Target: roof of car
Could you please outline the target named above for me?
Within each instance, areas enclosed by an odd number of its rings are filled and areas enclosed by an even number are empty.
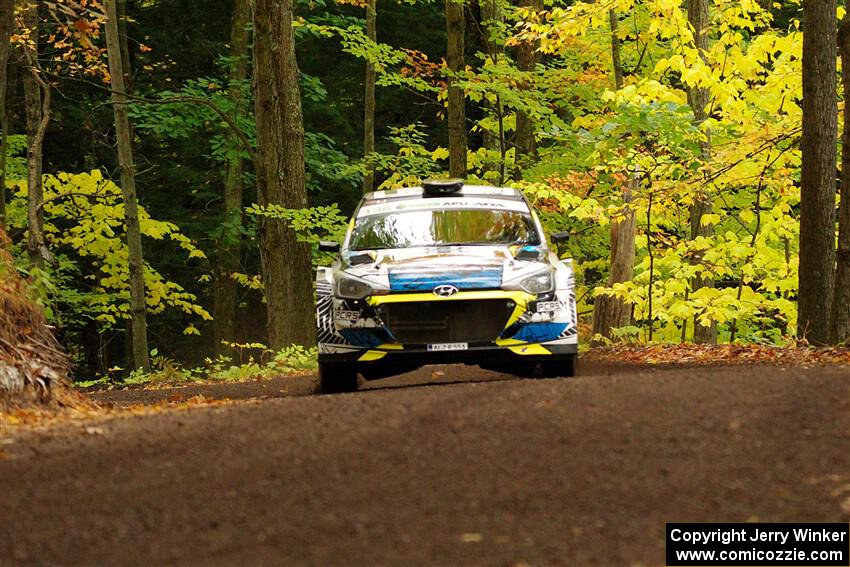
[[[475,185],[465,185],[458,191],[443,195],[443,197],[460,197],[469,196],[480,197],[482,196],[513,200],[523,200],[522,194],[519,190],[512,188],[502,188],[489,186]],[[427,196],[423,188],[420,186],[367,193],[363,199],[363,204],[373,204],[377,202],[384,202],[390,200],[413,199],[424,198]]]

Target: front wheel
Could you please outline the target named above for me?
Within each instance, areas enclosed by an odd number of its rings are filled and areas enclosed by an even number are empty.
[[[318,391],[319,394],[331,394],[353,392],[357,390],[358,386],[358,379],[357,372],[346,365],[319,362]]]
[[[576,373],[576,355],[570,356],[556,360],[544,362],[541,365],[542,375],[547,378],[574,377]]]

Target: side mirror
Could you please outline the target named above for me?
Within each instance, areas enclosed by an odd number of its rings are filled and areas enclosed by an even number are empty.
[[[567,242],[570,238],[570,233],[566,231],[555,233],[550,236],[552,243],[563,243]]]
[[[341,248],[340,244],[338,242],[328,241],[319,241],[319,251],[328,252],[339,252]]]

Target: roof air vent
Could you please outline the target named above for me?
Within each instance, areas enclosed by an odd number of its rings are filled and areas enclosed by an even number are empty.
[[[429,197],[443,196],[455,193],[461,190],[464,185],[464,181],[461,179],[438,179],[434,180],[426,180],[421,183],[424,191],[424,196]]]

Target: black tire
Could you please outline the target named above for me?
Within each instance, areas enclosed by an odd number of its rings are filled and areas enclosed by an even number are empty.
[[[562,358],[555,360],[541,363],[542,375],[546,378],[565,378],[574,377],[576,374],[576,354],[568,357]]]
[[[335,394],[340,393],[353,392],[358,389],[358,379],[357,372],[351,368],[345,365],[326,363],[319,363],[318,390],[318,394]]]

